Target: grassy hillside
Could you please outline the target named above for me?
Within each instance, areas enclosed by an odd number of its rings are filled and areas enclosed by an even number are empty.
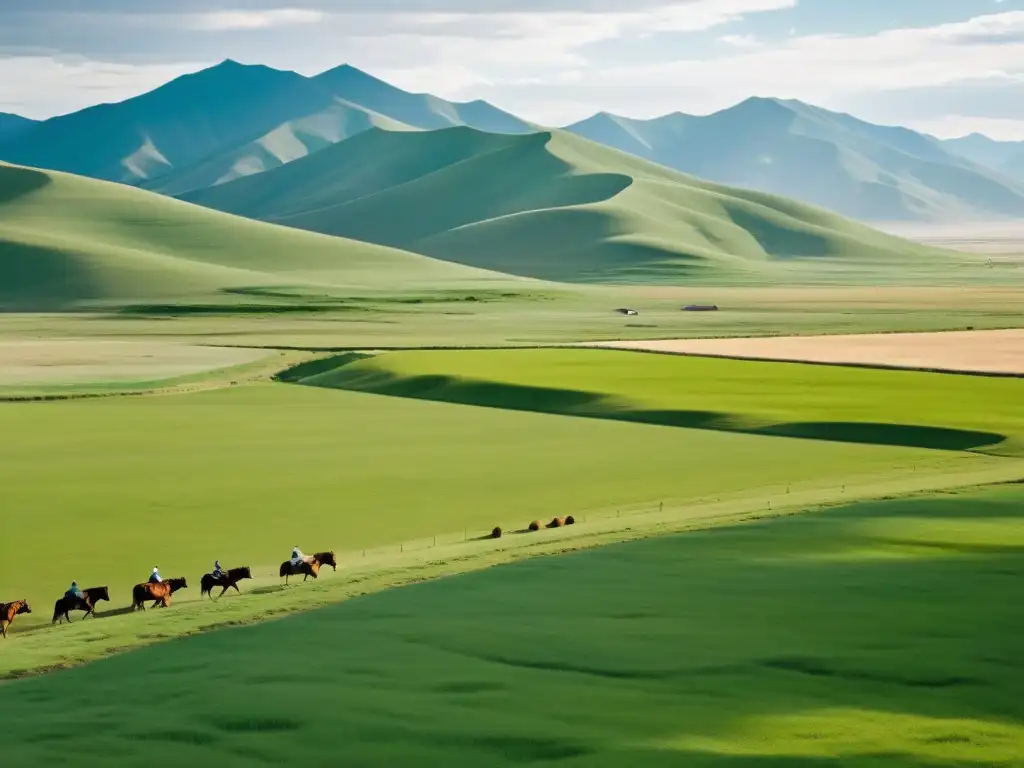
[[[260,294],[288,289],[322,294],[341,289],[393,290],[399,276],[404,287],[442,285],[448,288],[469,284],[506,283],[506,279],[395,250],[276,227],[214,212],[172,199],[114,184],[58,173],[0,164],[0,308],[25,310],[64,309],[93,302],[118,304],[157,300],[200,302],[218,299],[235,302],[258,301]]]
[[[71,762],[86,765],[162,766],[194,765],[247,766],[255,761],[323,763],[329,754],[359,765],[515,766],[529,762],[611,766],[961,766],[1018,765],[1024,742],[1018,639],[1024,627],[1019,587],[1024,571],[1020,489],[1006,489],[846,506],[826,512],[615,545],[577,554],[543,558],[359,598],[308,615],[166,643],[78,669],[0,686],[0,716],[13,734],[4,754],[14,765]],[[66,645],[129,625],[165,633],[182,615],[181,607],[58,629]],[[270,597],[234,597],[204,611],[206,619]],[[28,639],[15,637],[4,650],[21,655]]]
[[[551,280],[595,282],[696,282],[707,280],[751,283],[857,279],[878,284],[880,271],[894,278],[941,281],[948,271],[978,259],[919,246],[805,205],[761,193],[733,189],[700,180],[560,131],[501,136],[457,128],[434,132],[400,133],[373,130],[273,171],[188,194],[184,199],[217,209],[299,228],[394,246],[469,265]]]
[[[703,117],[675,113],[651,120],[633,120],[603,113],[566,128],[570,132],[697,176],[725,184],[751,188],[798,199],[862,220],[937,220],[1024,216],[1024,183],[961,156],[956,148],[904,128],[879,126],[796,101],[752,98],[728,109]]]

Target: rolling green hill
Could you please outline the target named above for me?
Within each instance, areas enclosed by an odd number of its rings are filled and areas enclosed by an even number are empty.
[[[712,181],[765,191],[813,203],[848,216],[869,221],[957,219],[1024,216],[1024,185],[951,151],[939,141],[904,128],[879,126],[793,100],[752,98],[723,111],[701,117],[677,113],[650,120],[635,120],[603,113],[568,127],[569,131],[592,140]]]
[[[964,263],[971,258],[915,245],[811,206],[757,192],[733,189],[697,179],[561,131],[516,135],[485,134],[465,127],[430,132],[402,133],[372,130],[277,169],[185,195],[184,199],[227,212],[310,230],[393,246],[460,263],[536,278],[585,282],[692,282],[705,279],[752,283],[849,278],[856,270],[886,270],[933,280],[947,266]]]
[[[30,310],[74,307],[89,302],[118,303],[168,299],[196,301],[243,295],[250,290],[287,287],[326,289],[357,288],[366,290],[393,288],[399,279],[403,286],[440,284],[450,286],[493,278],[506,283],[507,279],[387,248],[272,226],[208,210],[155,194],[115,184],[58,173],[0,164],[0,308]]]

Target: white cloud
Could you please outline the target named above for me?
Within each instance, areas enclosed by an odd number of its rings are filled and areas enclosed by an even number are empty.
[[[739,48],[755,48],[760,46],[760,42],[754,37],[750,35],[725,35],[718,38],[719,41],[731,46]]]
[[[326,14],[320,10],[291,8],[258,11],[229,10],[192,14],[184,16],[185,24],[194,29],[204,31],[253,30],[285,26],[312,24],[322,21]]]
[[[578,73],[551,73],[544,81],[551,92],[570,84],[596,109],[608,109],[646,118],[675,109],[704,113],[725,107],[753,94],[797,98],[835,107],[852,94],[947,86],[964,82],[1024,82],[1024,12],[1007,12],[929,28],[894,29],[866,36],[812,35],[793,37],[772,45],[739,49],[730,55],[717,58],[683,59],[639,65],[585,65],[582,79]],[[534,114],[534,119],[553,121],[553,116]],[[559,119],[583,117],[558,114]]]
[[[45,56],[20,56],[0,59],[0,111],[14,112],[30,118],[43,118],[76,110],[99,103],[119,101],[130,96],[153,89],[174,78],[208,65],[206,62],[168,65],[127,65],[68,58],[59,59]]]

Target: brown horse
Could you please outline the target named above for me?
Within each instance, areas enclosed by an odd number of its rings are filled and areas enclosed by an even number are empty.
[[[9,626],[13,623],[15,616],[23,614],[28,614],[32,612],[27,600],[20,600],[8,603],[0,603],[0,632],[5,639],[7,636]]]
[[[84,619],[91,615],[95,616],[94,609],[97,601],[109,601],[108,587],[104,586],[82,590],[82,598],[75,598],[66,594],[57,600],[55,604],[52,623],[66,620],[70,622],[69,612],[73,610],[80,610],[85,611]]]
[[[212,601],[212,589],[218,586],[222,586],[222,591],[218,597],[221,597],[230,587],[241,593],[237,586],[238,581],[245,579],[251,579],[251,571],[249,567],[242,567],[228,570],[222,576],[219,580],[215,579],[211,573],[204,574],[201,580],[201,597],[209,593]]]
[[[145,610],[144,603],[150,600],[154,601],[154,607],[158,604],[165,608],[170,605],[171,597],[176,591],[187,587],[186,579],[182,577],[169,579],[159,583],[146,582],[135,585],[133,589],[133,602],[131,607],[133,611],[138,609]]]
[[[328,552],[321,552],[317,553],[312,556],[315,561],[321,566],[331,565],[335,572],[337,569],[337,559],[333,550]]]
[[[292,575],[304,574],[304,583],[311,575],[314,579],[318,578],[320,563],[315,557],[307,557],[304,561],[293,567],[291,560],[284,561],[281,565],[279,571],[279,576],[286,578],[286,586],[288,583],[288,578]]]

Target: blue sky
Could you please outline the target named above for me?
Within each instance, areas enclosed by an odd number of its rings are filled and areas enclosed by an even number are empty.
[[[460,100],[483,98],[527,118],[549,124],[565,124],[602,110],[640,118],[678,111],[705,114],[754,95],[797,98],[881,123],[903,124],[947,137],[978,130],[1000,139],[1024,139],[1024,0],[296,0],[0,0],[0,109],[39,118],[134,95],[174,77],[229,58],[312,74],[348,62],[405,88]]]

